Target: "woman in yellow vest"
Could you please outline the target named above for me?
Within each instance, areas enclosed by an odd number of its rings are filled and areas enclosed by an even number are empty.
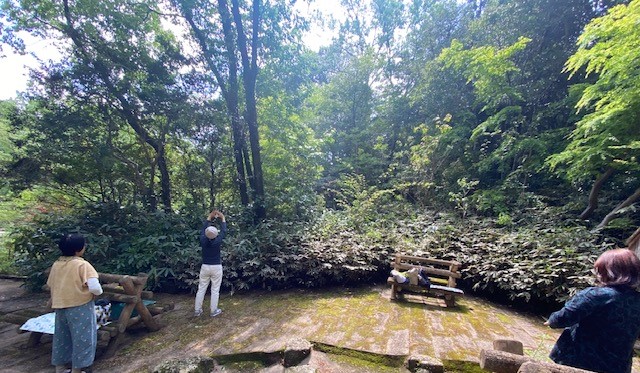
[[[81,373],[83,368],[91,366],[94,360],[97,343],[97,328],[93,296],[102,294],[103,290],[98,280],[98,273],[90,263],[82,258],[86,250],[86,239],[80,234],[71,234],[64,237],[60,240],[59,245],[62,255],[52,266],[47,283],[51,292],[51,306],[55,311],[55,328],[52,345],[52,363],[56,368],[56,373],[68,372]],[[71,362],[71,371],[65,366]]]

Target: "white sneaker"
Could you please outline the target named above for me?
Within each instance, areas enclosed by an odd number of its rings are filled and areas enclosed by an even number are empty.
[[[202,315],[202,311],[201,310],[199,311],[195,311],[194,313],[194,317],[200,317]]]
[[[222,310],[218,308],[217,309],[212,312],[211,312],[210,316],[213,317],[220,315],[222,312]]]

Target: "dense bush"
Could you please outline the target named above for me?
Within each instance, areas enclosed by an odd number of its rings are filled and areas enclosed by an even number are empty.
[[[57,243],[60,237],[67,233],[81,233],[87,238],[88,244],[85,256],[100,272],[127,274],[135,274],[144,272],[149,274],[149,287],[153,289],[176,290],[188,290],[199,269],[197,262],[199,258],[197,238],[200,221],[173,214],[166,214],[162,212],[148,213],[133,207],[123,208],[113,205],[100,204],[92,206],[85,206],[76,213],[66,214],[45,213],[35,216],[31,223],[15,229],[10,236],[10,243],[17,258],[16,264],[22,273],[28,276],[28,283],[35,288],[40,287],[46,279],[43,273],[59,255]]]
[[[401,252],[457,260],[462,263],[463,284],[467,289],[525,302],[556,303],[589,284],[593,262],[602,251],[617,244],[589,232],[584,226],[561,217],[558,211],[545,210],[529,211],[526,217],[514,215],[513,224],[504,227],[487,218],[470,217],[462,221],[458,215],[414,210],[406,205],[386,200],[384,213],[380,213],[378,202],[365,209],[334,211],[327,210],[313,222],[266,222],[252,229],[238,228],[230,215],[230,231],[223,250],[224,272],[223,287],[232,291],[258,288],[315,287],[330,285],[370,283],[385,280],[394,252]],[[58,256],[56,240],[64,232],[76,231],[85,234],[90,242],[87,257],[99,271],[125,274],[150,273],[150,289],[169,291],[194,291],[200,262],[198,238],[199,219],[163,213],[148,214],[132,208],[124,209],[101,205],[86,209],[74,216],[41,215],[31,224],[12,233],[14,249],[19,255],[18,265],[36,287],[44,281],[43,272]]]
[[[551,211],[536,211],[535,219],[521,219],[508,227],[502,227],[490,219],[471,218],[463,221],[441,214],[434,217],[424,216],[415,221],[399,222],[398,239],[404,240],[407,250],[415,254],[456,260],[462,263],[462,283],[473,290],[523,302],[546,303],[557,303],[565,300],[579,290],[591,284],[592,277],[591,272],[595,259],[605,250],[620,243],[604,239],[580,225],[563,222]]]
[[[361,236],[349,231],[336,232],[330,237],[321,238],[314,232],[313,225],[305,224],[287,224],[270,222],[262,225],[255,230],[241,234],[228,240],[223,257],[225,274],[223,283],[235,289],[248,289],[256,287],[274,289],[294,286],[317,287],[326,285],[367,283],[381,280],[388,273],[391,249],[376,240]]]

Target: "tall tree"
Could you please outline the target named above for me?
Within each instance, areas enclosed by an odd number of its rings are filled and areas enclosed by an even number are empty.
[[[258,51],[260,47],[260,41],[259,37],[260,31],[262,13],[261,4],[261,0],[253,0],[251,11],[250,22],[251,38],[248,40],[245,34],[244,21],[240,13],[241,12],[238,0],[231,0],[233,18],[237,34],[237,48],[240,52],[243,71],[243,80],[246,110],[247,123],[251,148],[251,153],[253,165],[253,181],[254,199],[256,220],[261,220],[266,217],[265,202],[264,180],[260,147],[260,138],[258,128],[258,118],[256,96],[256,82],[258,75]],[[221,7],[225,5],[221,0]]]
[[[155,3],[139,2],[131,6],[124,6],[119,0],[105,1],[99,4],[64,0],[60,2],[53,1],[4,3],[11,21],[15,23],[17,30],[27,30],[39,35],[63,40],[62,47],[69,53],[64,56],[75,70],[76,80],[67,93],[102,99],[133,130],[141,141],[152,149],[154,156],[153,167],[159,169],[160,177],[161,200],[165,210],[172,209],[171,183],[166,154],[167,120],[171,103],[185,98],[181,92],[172,72],[183,62],[169,34],[162,30]]]
[[[386,141],[389,155],[397,164],[396,170],[401,172],[397,175],[398,184],[410,189],[415,185],[427,185],[441,178],[441,173],[445,171],[455,173],[464,149],[464,138],[468,137],[470,131],[466,122],[471,121],[473,117],[472,109],[473,97],[472,91],[458,73],[445,69],[436,59],[443,49],[448,47],[453,39],[463,39],[472,18],[469,10],[454,0],[439,0],[435,1],[413,1],[408,8],[408,24],[406,37],[399,49],[397,61],[389,67],[393,77],[385,87],[383,95],[385,104],[381,108],[380,119],[387,123],[388,128]],[[422,136],[441,136],[449,136],[450,141],[460,142],[454,145],[442,143],[443,149],[434,150],[437,160],[430,162],[428,168],[443,162],[448,165],[437,172],[434,169],[417,173],[413,170],[410,153],[413,146],[420,147],[423,141]],[[452,130],[441,132],[439,122],[448,114],[455,115],[455,120],[448,122]],[[429,175],[430,179],[416,180],[417,175]],[[454,176],[453,183],[458,178]],[[408,166],[407,172],[403,171]]]
[[[258,60],[268,52],[268,48],[277,48],[278,38],[288,39],[282,35],[287,22],[283,21],[288,11],[287,2],[277,1],[272,3],[253,0],[248,4],[234,0],[218,0],[215,5],[202,1],[194,1],[173,0],[174,5],[186,21],[199,48],[200,58],[206,68],[213,76],[225,101],[229,115],[233,132],[237,181],[242,203],[246,206],[253,202],[255,220],[259,221],[266,216],[264,182],[261,157],[256,85],[259,73]],[[254,200],[250,201],[247,186],[248,179]],[[250,147],[249,153],[246,144],[247,130]],[[270,43],[265,51],[263,39]],[[242,78],[242,90],[239,82]],[[239,100],[242,93],[244,100]]]
[[[578,40],[578,50],[568,60],[565,68],[572,76],[583,71],[588,76],[592,74],[597,76],[596,81],[579,87],[583,92],[576,108],[588,112],[577,124],[571,135],[570,141],[565,150],[550,157],[548,163],[557,172],[566,176],[573,181],[589,178],[596,178],[590,199],[592,205],[607,178],[614,172],[627,174],[626,183],[636,185],[636,189],[628,195],[603,218],[598,227],[604,227],[614,218],[617,211],[632,204],[640,199],[640,179],[638,178],[640,149],[640,75],[640,30],[637,26],[640,22],[640,0],[633,0],[627,5],[619,5],[610,9],[607,15],[591,20]]]
[[[217,13],[217,9],[207,3],[198,4],[190,1],[174,0],[174,4],[185,19],[197,44],[200,49],[201,59],[206,67],[214,76],[225,103],[230,119],[233,137],[236,174],[235,178],[238,188],[242,205],[246,206],[250,203],[248,192],[246,170],[251,172],[250,165],[246,164],[244,156],[246,149],[245,135],[240,113],[238,70],[237,57],[235,51],[228,7],[224,6],[221,10],[227,13],[225,17],[219,16],[223,21],[221,27],[227,31],[221,30],[217,23],[212,23],[209,17]],[[216,40],[215,37],[222,38],[222,40]]]

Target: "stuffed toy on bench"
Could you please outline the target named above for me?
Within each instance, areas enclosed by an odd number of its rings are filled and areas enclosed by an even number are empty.
[[[401,284],[408,283],[412,285],[417,285],[425,287],[427,290],[430,289],[431,283],[426,272],[421,269],[417,268],[412,268],[404,272],[400,272],[396,270],[391,270],[391,275],[397,283]]]

